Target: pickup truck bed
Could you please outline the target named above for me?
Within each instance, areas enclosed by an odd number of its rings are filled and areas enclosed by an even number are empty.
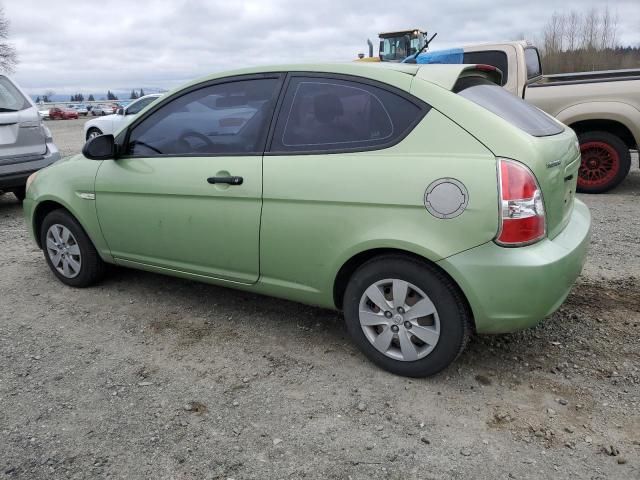
[[[640,69],[623,69],[619,70],[613,70],[590,72],[582,72],[570,73],[547,75],[543,76],[541,80],[528,86],[529,88],[534,87],[540,87],[556,85],[563,85],[620,81],[633,80],[640,80]]]

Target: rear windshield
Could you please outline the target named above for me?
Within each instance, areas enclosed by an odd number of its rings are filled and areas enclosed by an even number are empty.
[[[0,112],[17,111],[25,109],[31,106],[20,92],[7,77],[0,76]]]
[[[453,91],[504,119],[529,134],[538,137],[555,135],[564,131],[562,125],[555,121],[542,111],[510,93],[505,89],[479,77],[464,77],[458,81]]]

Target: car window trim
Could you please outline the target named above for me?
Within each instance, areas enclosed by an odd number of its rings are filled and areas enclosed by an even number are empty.
[[[127,150],[132,130],[143,121],[165,105],[179,98],[192,92],[213,86],[240,81],[268,79],[274,79],[279,80],[279,84],[276,86],[274,95],[277,105],[283,92],[283,86],[286,74],[278,71],[253,74],[236,75],[208,80],[194,85],[174,93],[151,106],[151,108],[142,115],[136,117],[132,123],[122,132],[115,138],[120,153],[117,158],[184,158],[213,157],[236,157],[263,156],[269,139],[268,135],[274,118],[275,106],[272,112],[272,117],[269,122],[266,135],[263,144],[262,151],[252,152],[198,153],[174,154],[137,155],[123,154]]]
[[[422,100],[408,92],[392,85],[365,77],[355,75],[307,71],[287,72],[287,77],[282,88],[272,121],[272,127],[269,132],[269,136],[263,156],[319,155],[353,153],[382,150],[395,146],[406,138],[424,118],[428,114],[432,107]],[[364,146],[320,149],[314,150],[296,150],[276,151],[272,150],[275,128],[282,112],[282,107],[289,91],[291,81],[296,78],[303,78],[329,80],[341,80],[382,89],[399,96],[415,105],[420,111],[416,117],[405,129],[402,133],[394,137],[389,142],[368,146]]]

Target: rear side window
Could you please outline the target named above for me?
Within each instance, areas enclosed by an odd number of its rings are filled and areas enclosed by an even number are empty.
[[[527,80],[540,76],[542,74],[540,60],[538,50],[535,48],[526,48],[524,51],[525,62],[527,71]]]
[[[460,79],[465,81],[453,88],[458,94],[499,116],[527,133],[537,137],[555,135],[564,131],[562,125],[537,108],[529,104],[495,84],[479,77],[472,82],[470,78]]]
[[[504,51],[494,50],[487,50],[489,51],[468,52],[464,53],[463,59],[463,63],[468,64],[481,64],[490,65],[500,69],[503,75],[502,85],[506,85],[508,78],[508,61],[506,53]]]
[[[333,78],[293,77],[288,87],[275,130],[270,152],[332,152],[366,150],[387,147],[402,139],[425,114],[426,108],[411,101],[406,97],[376,86],[359,82]]]
[[[17,111],[29,108],[31,105],[24,97],[8,78],[0,76],[0,112]]]

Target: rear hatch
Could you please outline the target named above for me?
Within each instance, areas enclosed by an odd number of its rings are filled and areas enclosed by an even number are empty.
[[[525,164],[532,170],[541,188],[545,207],[547,234],[549,238],[553,238],[564,229],[569,220],[572,211],[576,188],[578,167],[580,163],[580,154],[576,137],[573,131],[542,111],[510,93],[494,83],[479,77],[461,77],[452,91],[498,116],[526,134],[524,141],[533,148],[525,149],[526,153],[511,158]],[[506,155],[497,148],[491,148],[497,156]],[[509,129],[504,129],[504,135],[509,135]]]
[[[37,109],[8,77],[0,75],[0,165],[12,164],[40,159],[46,152],[46,141],[45,132],[42,126],[40,117]]]

